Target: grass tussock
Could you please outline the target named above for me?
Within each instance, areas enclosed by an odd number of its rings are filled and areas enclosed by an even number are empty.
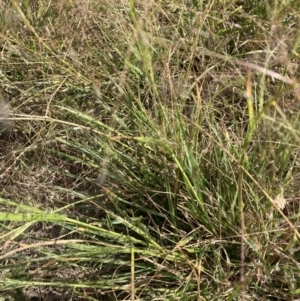
[[[228,1],[31,1],[21,0],[0,2],[1,96],[0,116],[2,128],[0,146],[1,161],[0,236],[0,300],[258,300],[296,300],[300,297],[299,170],[299,6],[298,2]]]

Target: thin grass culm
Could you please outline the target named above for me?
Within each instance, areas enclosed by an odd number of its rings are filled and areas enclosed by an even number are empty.
[[[300,8],[298,1],[137,1],[129,0],[107,1],[51,0],[37,1],[0,1],[0,154],[1,158],[0,179],[0,300],[19,301],[96,301],[146,300],[161,301],[297,301],[300,297],[300,267],[299,136],[299,77]]]

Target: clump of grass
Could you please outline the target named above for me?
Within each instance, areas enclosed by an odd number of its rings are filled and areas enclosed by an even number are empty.
[[[186,3],[175,1],[162,3],[122,1],[116,3],[92,1],[84,5],[74,0],[37,3],[24,2],[7,4],[1,17],[3,62],[1,75],[4,97],[8,99],[14,114],[14,129],[1,148],[2,155],[1,182],[3,189],[1,203],[1,293],[15,300],[35,298],[77,300],[291,300],[299,295],[299,206],[297,200],[299,135],[297,105],[298,30],[294,25],[299,16],[296,4],[285,5],[254,3],[241,5],[232,2]],[[19,20],[16,26],[9,26],[8,13]]]

